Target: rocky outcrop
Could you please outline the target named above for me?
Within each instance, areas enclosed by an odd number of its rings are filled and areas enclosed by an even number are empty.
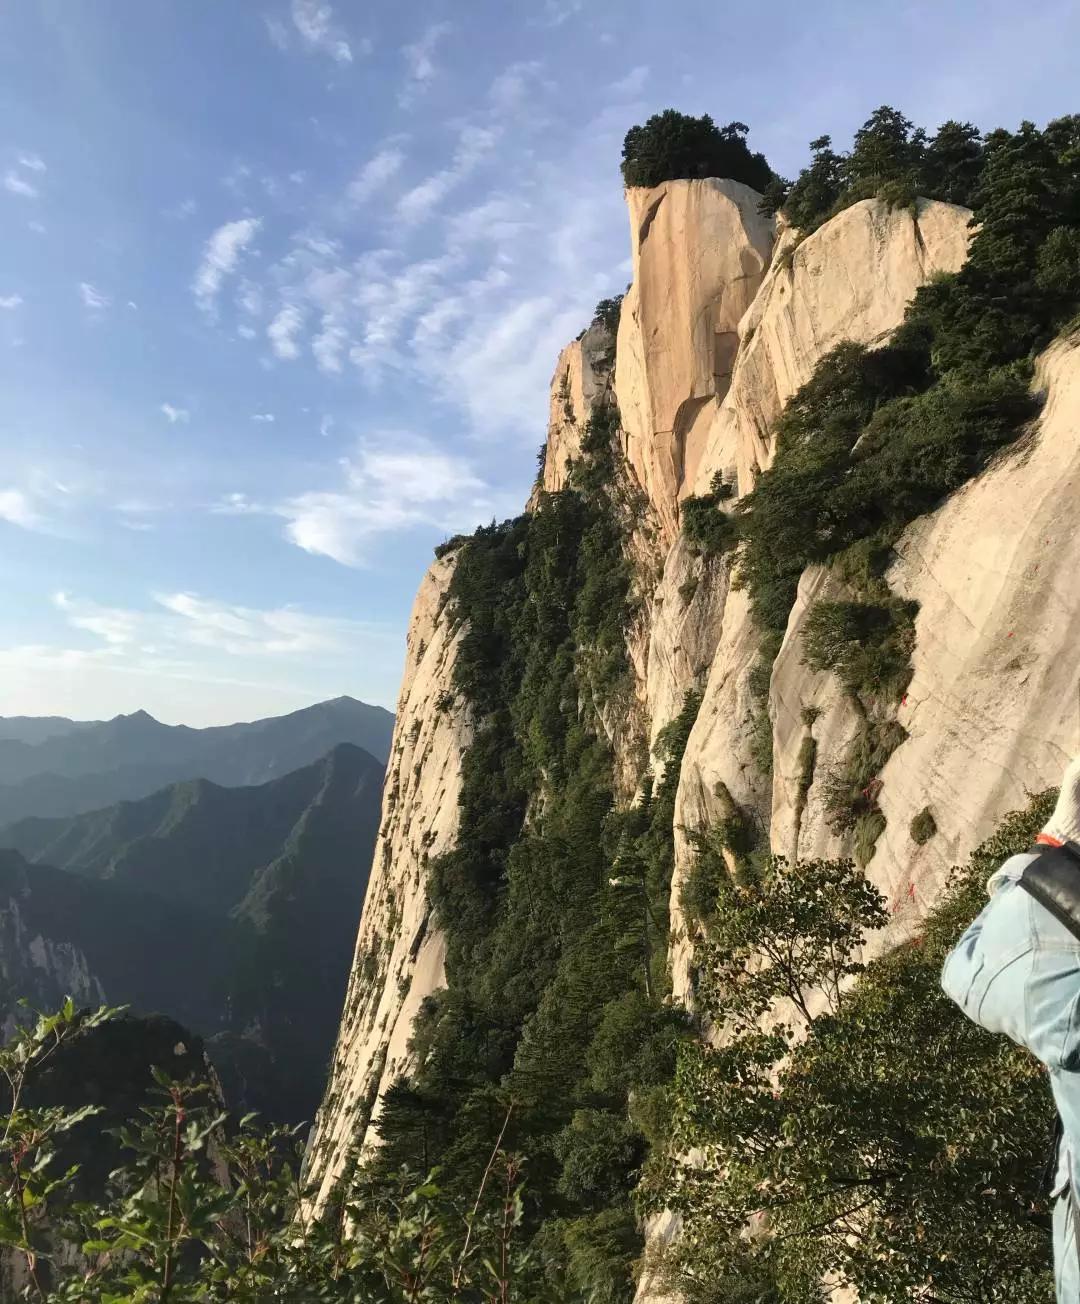
[[[1080,750],[1080,712],[1076,650],[1080,643],[1080,607],[1074,586],[1080,557],[1080,347],[1075,340],[1056,343],[1042,358],[1035,383],[1046,395],[1046,407],[1028,439],[1000,456],[990,470],[949,499],[938,511],[912,524],[897,546],[898,560],[887,576],[895,592],[919,602],[913,679],[897,716],[910,735],[884,768],[881,804],[888,823],[868,871],[898,907],[917,917],[931,905],[950,865],[964,859],[992,830],[1004,812],[1024,806],[1032,793],[1059,784],[1066,761]],[[911,818],[927,807],[932,812],[939,832],[921,848],[910,837]]]
[[[1032,432],[933,513],[914,522],[900,539],[888,580],[894,592],[919,604],[912,681],[896,715],[909,735],[882,769],[880,804],[887,823],[866,872],[889,899],[895,923],[873,945],[883,950],[914,928],[934,903],[951,866],[963,862],[1008,811],[1025,806],[1032,794],[1058,784],[1066,761],[1080,749],[1080,701],[1074,650],[1080,637],[1080,611],[1071,582],[1080,558],[1077,523],[1080,483],[1080,346],[1063,340],[1045,353],[1035,379],[1047,402]],[[812,726],[818,746],[815,783],[810,789],[797,845],[802,856],[832,856],[849,851],[823,820],[820,779],[840,763],[858,728],[857,716],[832,677],[813,673],[802,664],[801,641],[807,610],[835,584],[824,571],[806,573],[772,677],[771,701],[776,763],[772,808],[772,846],[788,855],[794,842],[797,750],[806,726],[799,719],[802,706],[817,706],[822,713]],[[921,847],[911,837],[911,821],[925,809],[933,815],[938,832]]]
[[[560,354],[551,383],[548,428],[544,460],[537,488],[556,493],[566,487],[572,463],[580,457],[581,442],[593,406],[608,394],[615,353],[615,341],[610,330],[602,323],[594,322],[580,337],[566,346]]]
[[[715,405],[727,393],[738,348],[738,323],[756,294],[772,251],[774,222],[758,213],[759,194],[740,183],[727,180],[671,181],[652,189],[633,188],[626,192],[630,218],[633,282],[623,301],[619,327],[615,387],[624,430],[627,460],[657,515],[667,547],[675,539],[678,527],[677,503],[681,493],[694,482]]]
[[[307,1172],[316,1187],[319,1207],[326,1201],[357,1150],[376,1143],[371,1123],[377,1115],[382,1090],[410,1067],[409,1043],[412,1025],[424,999],[444,984],[444,940],[432,921],[426,893],[426,862],[452,847],[457,829],[462,757],[471,735],[467,715],[453,699],[453,671],[459,635],[447,608],[447,593],[455,561],[452,553],[435,562],[424,577],[412,611],[406,643],[406,659],[383,798],[382,817],[327,1094],[315,1124]]]
[[[914,212],[872,199],[853,204],[801,241],[791,229],[781,233],[769,272],[739,327],[739,354],[727,400],[717,412],[707,437],[705,454],[698,465],[696,493],[706,489],[713,470],[736,450],[740,493],[749,492],[756,471],[772,462],[772,429],[787,400],[809,379],[820,357],[845,339],[871,345],[881,342],[898,326],[915,291],[937,273],[956,271],[963,264],[971,234],[969,210],[936,201],[918,200]]]

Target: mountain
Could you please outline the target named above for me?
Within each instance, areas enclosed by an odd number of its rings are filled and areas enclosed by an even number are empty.
[[[330,1081],[310,1153],[316,1209],[330,1205],[362,1147],[378,1175],[437,1166],[462,1201],[502,1140],[529,1165],[529,1223],[561,1299],[671,1300],[643,1254],[642,1220],[630,1197],[649,1153],[644,1201],[658,1254],[670,1244],[692,1298],[794,1298],[764,1276],[774,1255],[786,1288],[898,1299],[919,1291],[978,1234],[983,1247],[1027,1233],[968,1198],[960,1162],[1020,1211],[1029,1191],[997,1154],[1028,1155],[1031,1135],[995,1137],[993,1113],[1025,1071],[1002,1044],[980,1043],[918,965],[922,942],[968,922],[940,915],[954,865],[982,874],[1031,829],[1003,821],[1057,782],[1077,743],[1075,643],[1080,626],[1080,392],[1077,119],[970,140],[968,183],[882,181],[883,131],[908,137],[902,116],[879,109],[844,160],[821,138],[786,218],[744,182],[686,171],[627,191],[633,285],[558,356],[539,478],[523,514],[440,546],[414,602],[380,829]],[[863,871],[882,913],[858,960],[887,956],[858,986],[866,1000],[817,989],[791,1037],[810,1047],[789,1074],[783,1036],[763,1059],[724,1058],[720,1036],[758,1014],[756,977],[743,994],[724,967],[723,916],[779,884],[810,881],[820,872],[811,915],[838,877]],[[971,1048],[970,1077],[949,1077],[948,1040]],[[926,1102],[938,1142],[902,1113],[905,1099]],[[921,1203],[946,1170],[955,1205]],[[962,1296],[984,1272],[969,1260],[948,1291]],[[807,1184],[793,1189],[783,1166],[798,1158]],[[901,1062],[918,1090],[891,1089]],[[759,1230],[768,1254],[740,1259]]]
[[[138,1013],[160,1012],[178,1019],[206,1038],[234,1104],[295,1121],[314,1112],[339,1014],[377,826],[383,768],[359,747],[341,743],[315,763],[264,784],[228,789],[201,779],[178,783],[142,799],[66,818],[26,818],[0,831],[0,1010],[0,1022],[14,1014],[10,1002],[22,995],[39,1007],[54,1005],[68,991],[81,1003],[129,1004]]]
[[[93,723],[60,722],[60,730],[28,742],[36,733],[30,720],[13,721],[8,738],[0,727],[0,824],[25,816],[66,816],[145,796],[176,781],[200,778],[225,786],[260,784],[312,763],[340,742],[360,747],[385,764],[394,720],[389,711],[341,696],[286,715],[253,722],[199,729],[161,724],[143,711]],[[45,723],[38,733],[56,727]]]
[[[50,738],[71,734],[81,729],[92,727],[101,722],[84,722],[56,716],[43,717],[25,716],[0,717],[0,740],[9,740],[33,745]]]

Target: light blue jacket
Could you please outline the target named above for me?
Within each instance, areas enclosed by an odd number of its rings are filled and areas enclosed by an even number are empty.
[[[947,957],[942,974],[942,989],[971,1019],[991,1032],[1005,1034],[1036,1056],[1047,1067],[1050,1086],[1063,1124],[1064,1136],[1058,1157],[1057,1179],[1053,1194],[1060,1197],[1065,1191],[1080,1151],[1080,941],[1018,884],[1021,873],[1035,857],[1027,853],[1010,858],[992,877],[989,884],[990,900]],[[1080,1276],[1069,1199],[1060,1198],[1054,1213],[1055,1271],[1060,1304],[1080,1304]]]

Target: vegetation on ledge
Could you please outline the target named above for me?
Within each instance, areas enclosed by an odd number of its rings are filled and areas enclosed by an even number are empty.
[[[621,167],[624,184],[628,187],[654,187],[670,179],[727,178],[742,182],[761,192],[766,190],[774,180],[774,175],[763,154],[751,152],[745,141],[749,130],[744,123],[732,122],[719,129],[708,114],[697,118],[669,109],[650,117],[645,124],[631,127],[624,138]]]

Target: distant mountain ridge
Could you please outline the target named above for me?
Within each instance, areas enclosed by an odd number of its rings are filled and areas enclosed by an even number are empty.
[[[202,779],[186,780],[137,800],[64,818],[26,818],[0,831],[0,1029],[19,995],[46,1007],[70,993],[84,1003],[130,1004],[137,1013],[164,1012],[206,1038],[233,1104],[293,1121],[312,1116],[338,1022],[377,827],[383,774],[381,763],[359,747],[343,742],[313,763],[260,785],[229,788]]]
[[[244,723],[200,729],[162,724],[143,711],[100,722],[76,722],[55,718],[14,717],[0,722],[0,825],[29,816],[60,817],[90,811],[126,800],[137,800],[178,781],[201,778],[225,787],[259,785],[313,763],[339,743],[353,743],[385,765],[389,752],[394,716],[384,709],[343,696],[282,716]]]

